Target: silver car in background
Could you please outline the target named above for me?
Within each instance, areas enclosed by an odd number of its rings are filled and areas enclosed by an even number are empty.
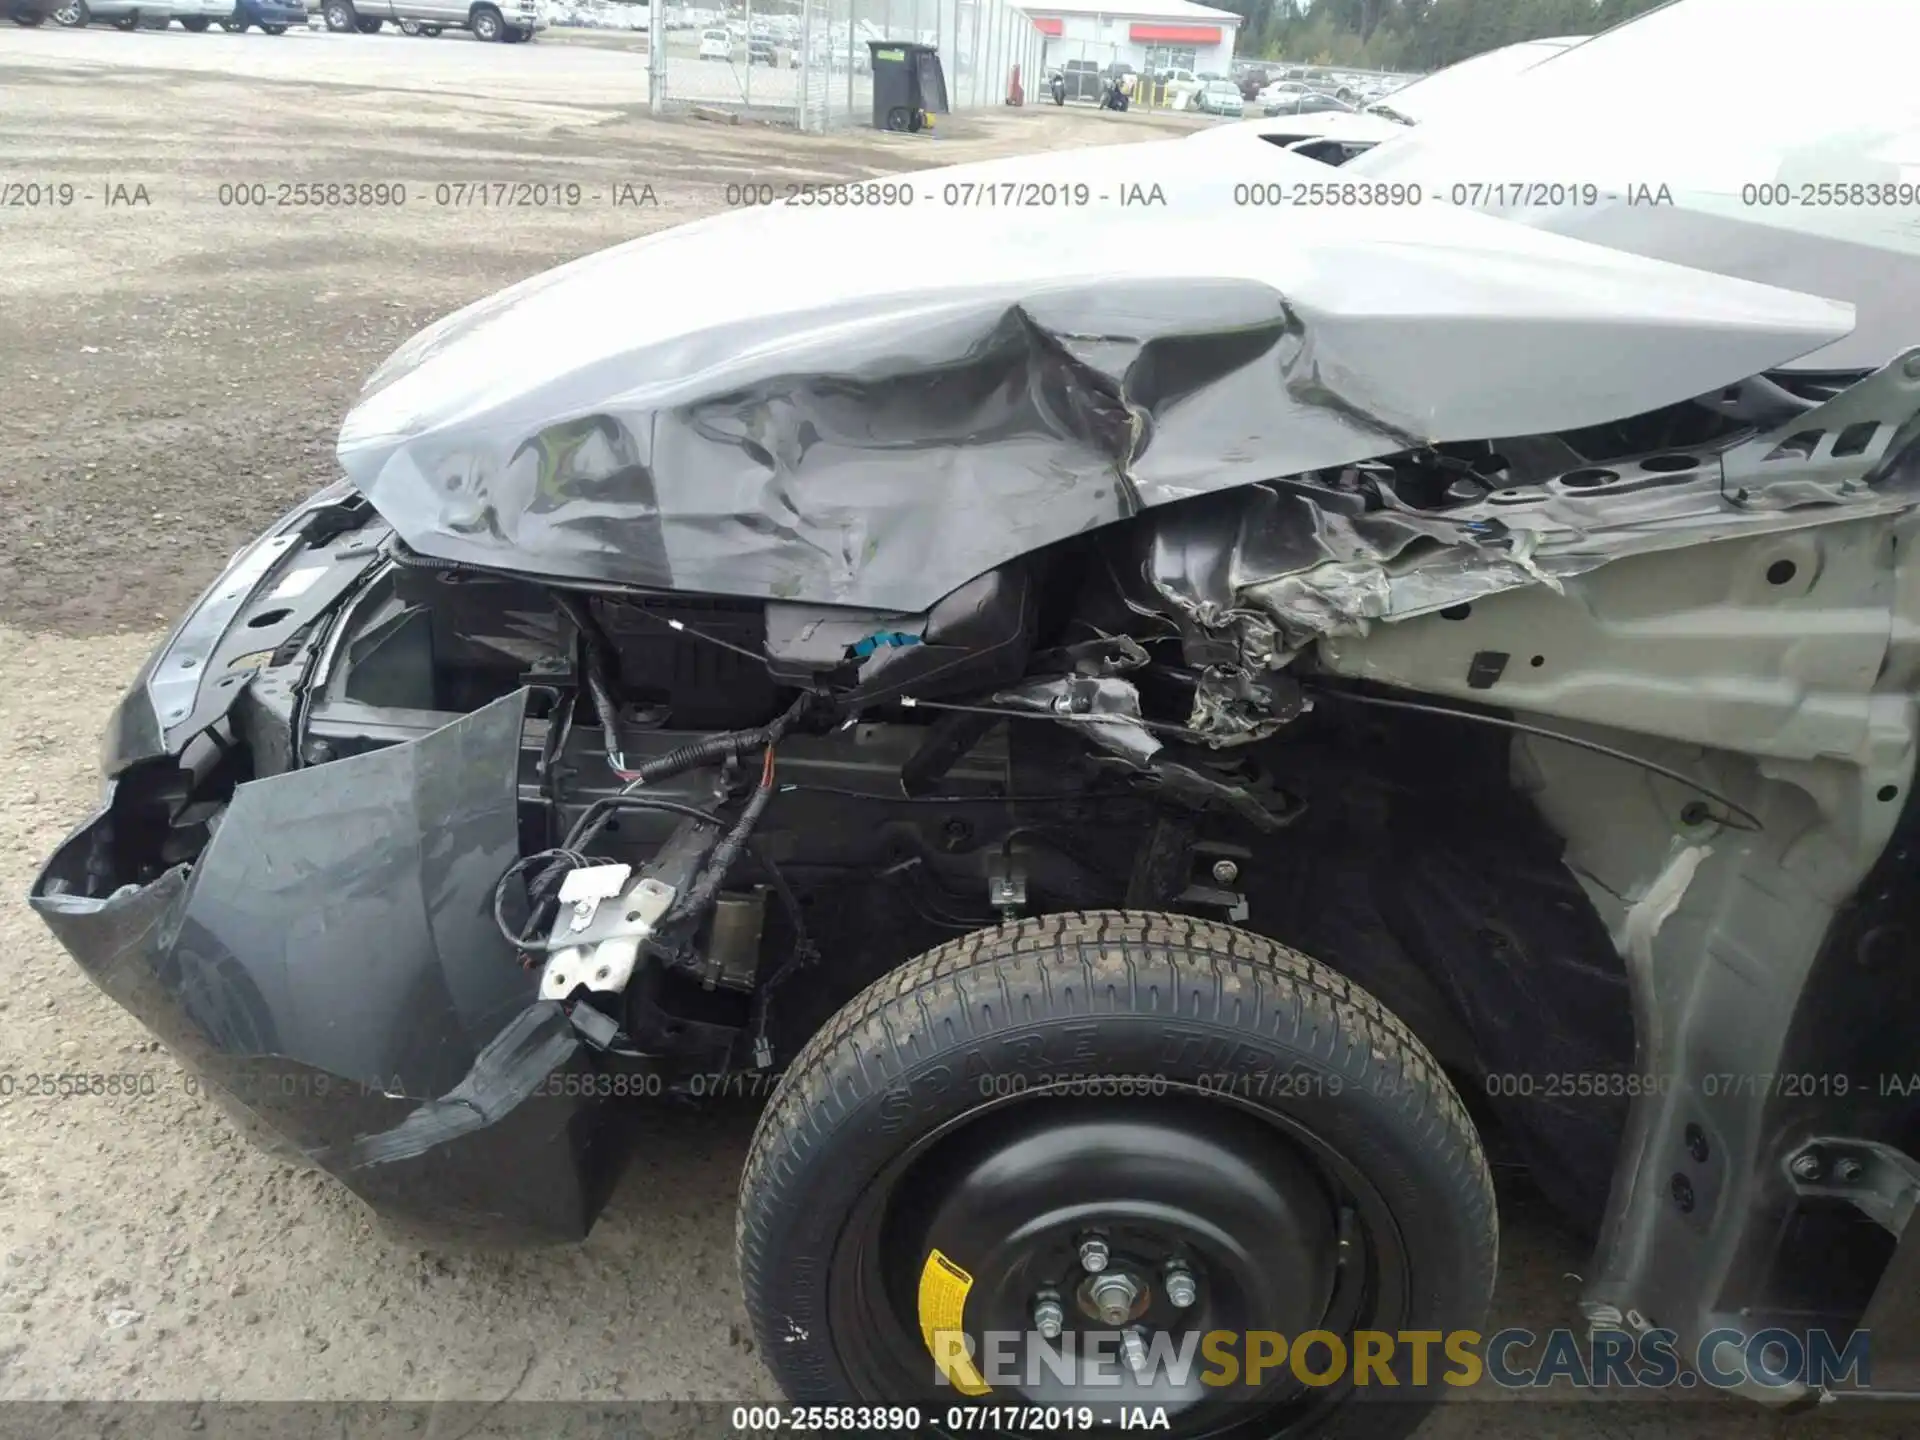
[[[534,0],[423,0],[324,0],[321,11],[328,29],[340,33],[378,33],[388,21],[427,34],[454,28],[470,30],[478,41],[522,42],[546,27]]]
[[[91,24],[109,23],[122,30],[134,30],[144,23],[164,27],[173,14],[170,0],[72,0],[55,12],[53,17],[58,24],[69,27],[84,27]]]

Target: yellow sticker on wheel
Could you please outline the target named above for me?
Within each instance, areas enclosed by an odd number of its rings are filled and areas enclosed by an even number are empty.
[[[965,1306],[974,1278],[936,1248],[926,1258],[918,1288],[918,1315],[923,1338],[939,1372],[962,1394],[973,1396],[987,1393],[990,1387],[983,1381],[968,1352],[963,1320]]]

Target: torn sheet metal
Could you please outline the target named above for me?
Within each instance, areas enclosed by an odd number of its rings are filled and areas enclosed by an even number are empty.
[[[1145,769],[1163,745],[1143,724],[1139,692],[1131,682],[1112,676],[1100,677],[1080,675],[1029,680],[993,695],[993,704],[1059,717],[1102,747],[1128,760],[1134,767]]]
[[[418,552],[550,577],[916,612],[1013,556],[1172,501],[1451,440],[1544,432],[1615,420],[1740,380],[1833,340],[1854,323],[1847,305],[1641,259],[1440,204],[1248,206],[1245,185],[1325,186],[1327,168],[1271,148],[1259,156],[1172,140],[920,172],[890,181],[892,203],[779,206],[735,212],[649,236],[539,276],[429,327],[378,369],[339,437],[344,472]],[[1076,200],[1046,208],[1014,203],[1030,184]]]
[[[561,1007],[544,1001],[492,922],[490,900],[497,877],[519,855],[516,775],[526,692],[517,692],[416,741],[241,785],[203,854],[143,885],[114,885],[113,801],[62,846],[36,882],[29,900],[90,978],[194,1068],[306,1159],[334,1174],[383,1213],[422,1228],[510,1242],[582,1239],[624,1158],[587,1087],[554,1082],[591,1064]]]
[[[1920,502],[1920,348],[1774,430],[1712,446],[1579,467],[1536,483],[1493,490],[1478,500],[1441,510],[1418,510],[1397,498],[1388,472],[1344,472],[1250,487],[1167,509],[1147,526],[1143,572],[1155,591],[1198,631],[1232,639],[1247,669],[1277,668],[1317,639],[1364,635],[1373,622],[1411,617],[1525,585],[1558,583],[1620,557],[1906,510]]]

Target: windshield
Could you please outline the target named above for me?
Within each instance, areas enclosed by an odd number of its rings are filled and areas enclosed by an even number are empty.
[[[1376,104],[1367,107],[1370,112],[1414,123],[1424,123],[1446,108],[1473,102],[1488,84],[1516,75],[1580,42],[1584,37],[1562,37],[1521,42],[1480,54],[1404,86]]]

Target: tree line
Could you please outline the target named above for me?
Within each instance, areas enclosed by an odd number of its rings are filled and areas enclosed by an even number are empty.
[[[1277,57],[1297,63],[1429,72],[1493,48],[1525,40],[1558,35],[1592,35],[1654,7],[1665,0],[1204,0],[1246,17],[1236,54],[1241,58]]]

